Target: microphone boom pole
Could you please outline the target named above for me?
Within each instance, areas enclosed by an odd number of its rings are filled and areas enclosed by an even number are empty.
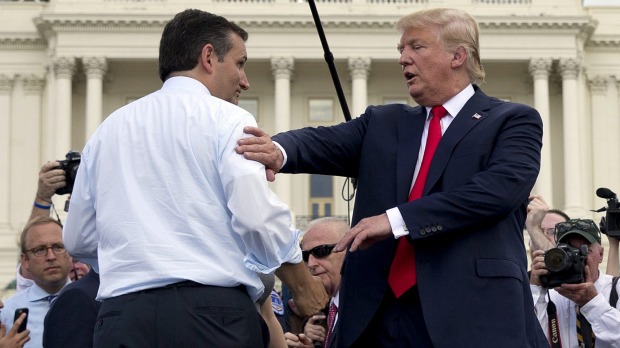
[[[330,73],[332,78],[341,107],[346,121],[350,121],[351,117],[338,75],[334,62],[334,58],[332,53],[330,52],[329,48],[322,26],[318,12],[314,0],[308,0],[312,14],[318,33],[324,52],[324,56],[329,68]]]

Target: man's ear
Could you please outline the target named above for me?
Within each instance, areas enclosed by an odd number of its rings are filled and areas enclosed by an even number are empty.
[[[454,51],[453,56],[451,63],[452,68],[457,68],[463,66],[465,63],[468,55],[467,50],[462,46],[460,46]]]
[[[28,258],[26,254],[22,253],[21,256],[21,267],[23,267],[29,272],[30,272],[29,267]]]
[[[214,50],[213,46],[211,44],[207,44],[203,46],[200,57],[200,61],[199,63],[209,74],[213,72],[213,64],[217,57]]]

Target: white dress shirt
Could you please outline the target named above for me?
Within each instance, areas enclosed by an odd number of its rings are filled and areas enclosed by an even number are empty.
[[[440,120],[442,135],[443,135],[456,116],[468,101],[475,93],[473,86],[470,84],[455,96],[442,105],[448,112],[448,114]],[[409,234],[407,227],[399,209],[396,207],[386,211],[395,239]],[[431,107],[426,107],[427,118],[425,122],[423,133],[421,139],[421,143],[415,168],[410,188],[410,191],[412,189],[419,172],[422,162],[429,130],[430,118],[430,113]]]
[[[267,186],[264,166],[235,153],[238,139],[247,136],[243,131],[243,126],[257,126],[254,117],[242,108],[212,96],[206,87],[197,80],[185,77],[174,77],[167,80],[161,89],[121,108],[109,116],[96,131],[85,146],[70,202],[70,207],[63,235],[66,247],[71,255],[87,262],[97,257],[101,282],[97,299],[101,300],[145,289],[154,288],[185,280],[211,285],[227,287],[245,285],[254,302],[264,290],[257,272],[272,273],[282,262],[301,263],[301,251],[298,244],[298,232],[290,229],[290,211]]]
[[[614,309],[608,302],[610,296],[612,281],[612,276],[601,273],[594,285],[599,294],[580,309],[591,325],[596,338],[596,348],[620,347],[620,300]],[[549,335],[547,309],[548,301],[547,292],[556,307],[561,342],[563,348],[575,348],[579,347],[576,330],[577,304],[552,289],[548,290],[540,286],[530,285],[538,319],[548,339]],[[620,281],[617,285],[617,291],[620,291]]]

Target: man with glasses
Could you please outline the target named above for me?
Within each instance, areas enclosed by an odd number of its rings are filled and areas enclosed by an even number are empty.
[[[8,328],[12,327],[15,308],[28,308],[27,327],[30,331],[30,340],[24,347],[42,347],[43,322],[52,302],[64,286],[70,282],[68,275],[71,265],[71,259],[64,246],[62,238],[62,227],[58,221],[49,217],[40,217],[32,220],[26,225],[20,237],[21,257],[22,266],[31,274],[34,285],[8,299],[0,313],[0,319]]]
[[[326,291],[331,299],[329,307],[324,314],[317,314],[310,318],[304,327],[304,333],[298,336],[289,332],[285,334],[286,340],[289,347],[301,347],[318,343],[323,347],[333,347],[335,342],[335,332],[334,328],[337,322],[337,308],[339,304],[339,294],[341,279],[341,270],[344,259],[346,253],[334,253],[333,250],[337,243],[349,229],[347,222],[339,218],[333,217],[325,217],[311,221],[301,241],[302,255],[303,259],[313,276],[318,276],[322,281]]]
[[[537,250],[533,253],[532,270],[530,281],[536,312],[540,323],[550,342],[552,347],[595,347],[620,347],[620,303],[610,303],[610,296],[614,287],[616,292],[620,291],[620,286],[614,282],[613,277],[607,274],[600,274],[598,266],[603,261],[604,249],[601,245],[601,235],[599,229],[593,221],[588,219],[573,219],[566,222],[557,223],[555,227],[558,245],[563,243],[578,249],[585,245],[588,251],[585,269],[585,281],[578,284],[566,284],[550,289],[543,287],[540,280],[541,275],[550,275],[544,261],[544,250]]]
[[[547,250],[555,246],[556,242],[556,237],[555,224],[570,220],[567,214],[560,210],[550,208],[541,195],[531,195],[529,198],[530,201],[527,208],[528,213],[525,224],[528,233],[530,237],[530,251],[532,252],[539,249],[543,250]]]

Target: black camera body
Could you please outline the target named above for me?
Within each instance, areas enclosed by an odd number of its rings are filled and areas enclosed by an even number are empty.
[[[66,159],[59,161],[59,167],[57,168],[64,170],[65,174],[65,178],[66,186],[57,189],[55,193],[59,195],[69,194],[72,192],[75,180],[77,173],[81,160],[81,154],[76,151],[69,151],[66,155]]]
[[[612,191],[606,188],[600,188],[596,190],[597,197],[603,198],[607,200],[607,207],[604,207],[596,211],[599,212],[606,211],[605,219],[601,221],[601,232],[616,238],[620,237],[620,204],[618,200],[617,195]]]
[[[588,253],[588,245],[582,245],[581,248],[576,248],[564,243],[559,243],[557,247],[549,250],[545,253],[544,262],[549,274],[540,276],[541,285],[546,288],[554,288],[563,284],[577,284],[585,282],[585,269]]]

